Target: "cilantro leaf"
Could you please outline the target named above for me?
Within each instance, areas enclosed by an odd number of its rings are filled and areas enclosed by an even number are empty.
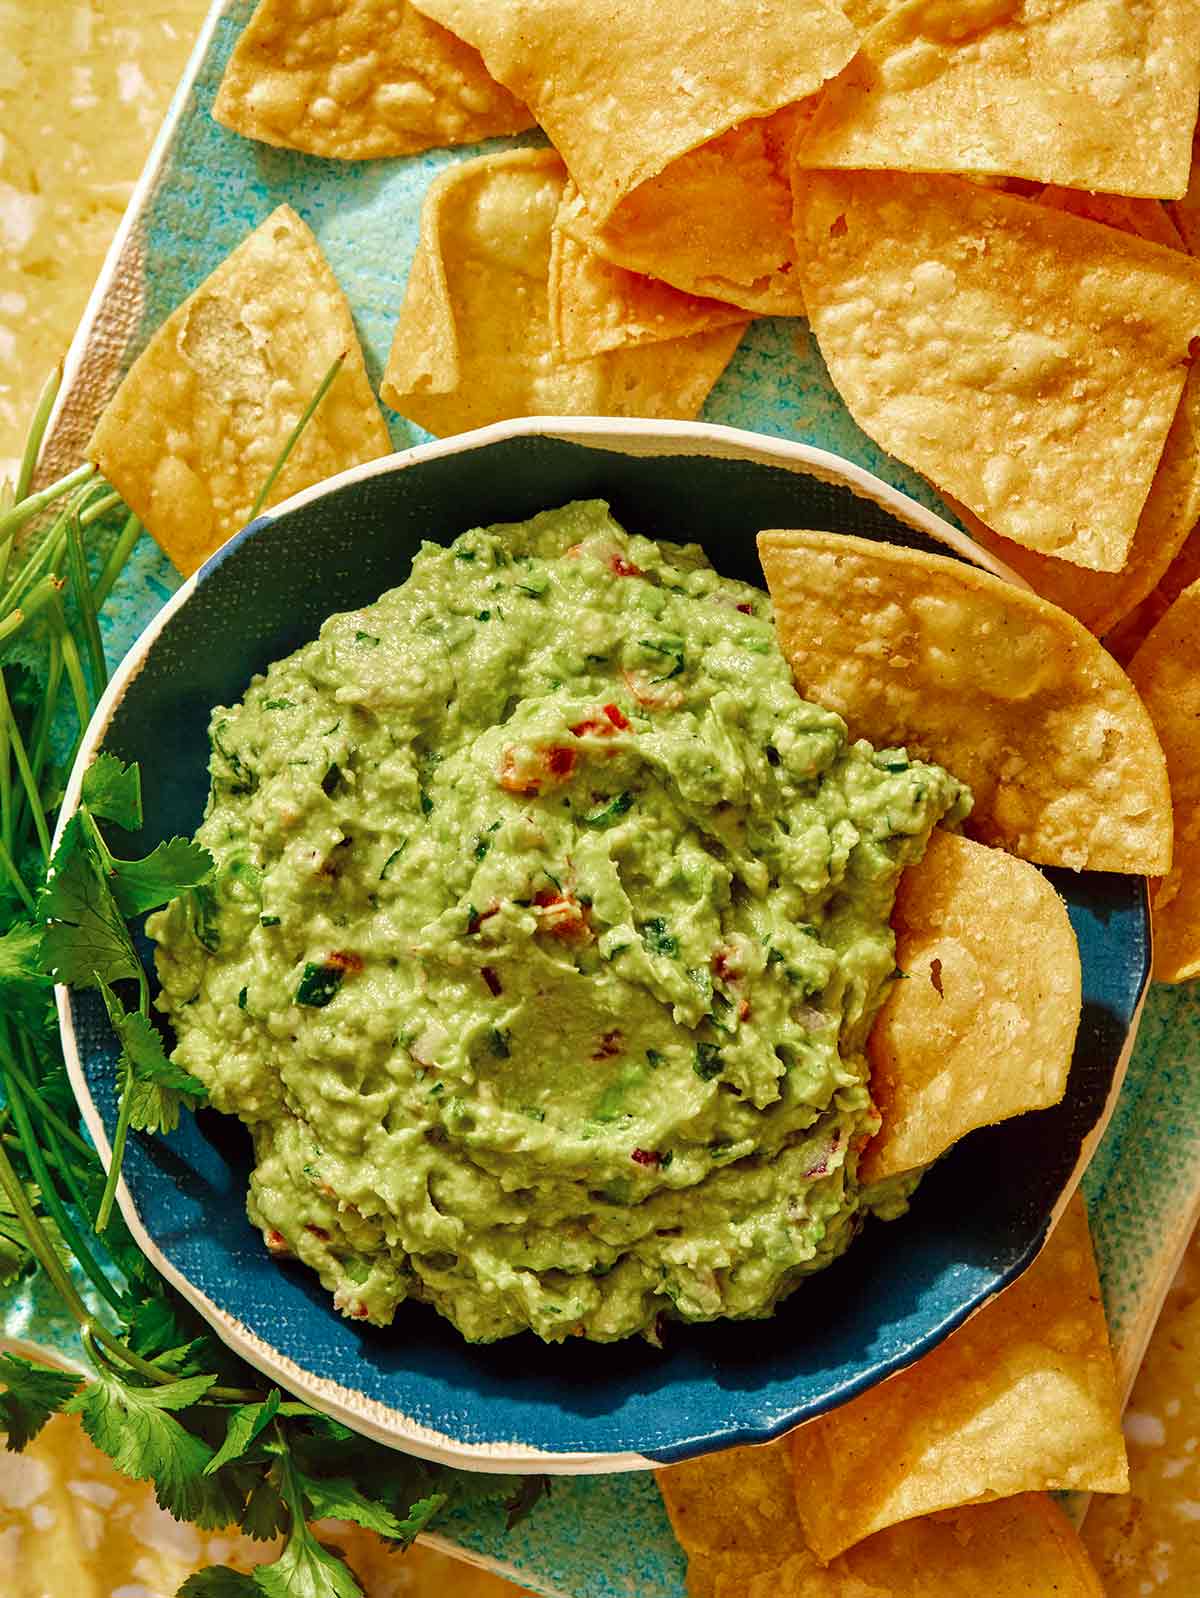
[[[52,1415],[60,1411],[80,1386],[81,1378],[73,1373],[37,1365],[12,1354],[0,1354],[0,1378],[6,1389],[0,1396],[0,1430],[6,1431],[6,1448],[19,1453],[38,1434]]]
[[[277,1413],[281,1398],[279,1390],[274,1388],[262,1403],[239,1406],[230,1413],[225,1438],[217,1452],[205,1468],[204,1474],[211,1475],[222,1465],[242,1456]]]
[[[178,1124],[181,1103],[191,1108],[208,1100],[202,1083],[169,1059],[164,1050],[160,1036],[148,1018],[137,1011],[128,1012],[106,983],[100,982],[100,988],[110,1020],[122,1046],[118,1071],[123,1067],[129,1072],[126,1090],[131,1096],[131,1126],[142,1131],[172,1131]]]
[[[197,887],[211,875],[214,863],[208,851],[191,840],[176,837],[157,845],[148,856],[137,860],[109,859],[110,883],[115,900],[123,916],[129,918],[163,905],[186,889]]]
[[[143,823],[140,774],[137,764],[127,765],[111,753],[102,751],[84,773],[82,785],[82,800],[92,814],[114,822],[129,832],[138,831]]]
[[[177,1590],[176,1598],[256,1598],[262,1592],[251,1573],[242,1573],[226,1565],[208,1567],[192,1574]]]
[[[311,1519],[330,1518],[348,1520],[393,1540],[405,1540],[405,1526],[385,1505],[364,1495],[354,1481],[348,1478],[317,1478],[306,1476],[297,1471],[297,1476]],[[445,1494],[440,1494],[436,1508],[445,1502]]]
[[[39,916],[45,922],[41,943],[41,964],[56,980],[78,987],[94,987],[98,979],[108,982],[141,977],[141,967],[130,936],[78,813],[69,819],[50,867],[50,876],[39,901]]]
[[[323,1547],[301,1521],[293,1522],[292,1532],[280,1558],[273,1564],[256,1566],[254,1578],[259,1590],[270,1598],[363,1598],[362,1590],[346,1564]]]
[[[448,1494],[439,1492],[428,1496],[412,1504],[405,1519],[400,1524],[400,1540],[407,1548],[430,1523],[448,1501]]]
[[[32,1030],[41,1030],[47,1019],[50,1000],[50,979],[41,969],[39,959],[42,932],[40,928],[28,920],[17,919],[0,936],[0,1014],[23,1024]]]
[[[264,1476],[252,1490],[246,1503],[241,1522],[241,1530],[254,1541],[271,1541],[288,1527],[288,1512],[272,1480]]]
[[[221,1476],[205,1478],[203,1472],[214,1451],[203,1440],[186,1429],[169,1411],[184,1408],[200,1399],[217,1378],[213,1372],[191,1377],[158,1388],[136,1388],[103,1370],[64,1406],[67,1413],[78,1414],[86,1434],[112,1461],[117,1470],[135,1480],[153,1480],[158,1504],[177,1518],[210,1530],[242,1519],[242,1503]]]

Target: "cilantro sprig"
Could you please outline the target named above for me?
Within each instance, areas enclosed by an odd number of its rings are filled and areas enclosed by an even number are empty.
[[[284,1538],[278,1558],[248,1575],[217,1566],[195,1574],[179,1590],[189,1598],[353,1598],[361,1588],[337,1551],[322,1546],[308,1522],[330,1516],[356,1521],[403,1548],[448,1507],[489,1498],[506,1501],[511,1521],[530,1511],[545,1479],[469,1475],[417,1461],[369,1442],[261,1380],[216,1340],[136,1248],[113,1201],[128,1134],[172,1130],[183,1108],[203,1102],[203,1085],[172,1061],[151,1015],[149,983],[127,922],[184,891],[209,892],[210,857],[188,839],[169,839],[139,859],[116,854],[105,829],[141,830],[142,812],[139,771],[104,752],[86,772],[80,803],[51,855],[55,813],[83,731],[107,680],[98,618],[143,529],[89,464],[32,493],[33,475],[58,376],[43,391],[13,491],[0,484],[0,1287],[41,1271],[78,1327],[91,1373],[55,1370],[9,1353],[0,1354],[0,1427],[9,1450],[21,1452],[57,1412],[75,1413],[91,1439],[126,1475],[152,1483],[159,1502],[175,1516],[209,1527],[234,1524],[254,1539]],[[98,991],[118,1042],[119,1112],[108,1173],[80,1128],[57,1037],[51,998],[53,980]],[[306,416],[336,374],[336,362]]]

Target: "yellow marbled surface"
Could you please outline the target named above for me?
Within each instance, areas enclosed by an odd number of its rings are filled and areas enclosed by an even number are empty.
[[[199,0],[0,0],[0,478],[19,451],[25,420],[47,370],[63,355],[207,6]],[[124,1482],[67,1419],[57,1419],[25,1455],[0,1454],[0,1592],[7,1598],[169,1598],[188,1571],[215,1558],[244,1567],[267,1552],[261,1546],[180,1527],[159,1511],[148,1488]],[[1131,1495],[1095,1501],[1083,1533],[1111,1598],[1195,1598],[1200,1592],[1200,1245],[1195,1238],[1133,1394],[1127,1423],[1133,1483]],[[340,1534],[370,1598],[515,1598],[516,1588],[423,1549],[399,1560],[361,1533]]]

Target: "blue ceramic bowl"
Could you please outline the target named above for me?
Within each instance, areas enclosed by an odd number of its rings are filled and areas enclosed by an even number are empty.
[[[272,1260],[244,1214],[251,1146],[239,1122],[204,1110],[167,1138],[131,1137],[120,1204],[135,1236],[154,1262],[249,1363],[360,1431],[417,1454],[482,1470],[602,1471],[647,1468],[729,1445],[763,1441],[846,1399],[921,1356],[1030,1264],[1074,1188],[1116,1096],[1147,980],[1149,941],[1145,884],[1140,878],[1047,871],[1068,904],[1083,959],[1083,1018],[1066,1097],[1059,1106],[969,1136],[929,1173],[903,1221],[871,1224],[842,1260],[799,1288],[770,1321],[669,1327],[662,1351],[643,1343],[543,1345],[530,1334],[472,1347],[429,1308],[407,1304],[387,1331],[342,1319],[310,1271]],[[62,815],[77,805],[82,769],[101,745],[142,768],[146,823],[137,845],[195,831],[208,793],[206,727],[211,705],[238,701],[252,675],[313,637],[329,613],[362,606],[405,579],[421,539],[447,541],[474,525],[518,519],[575,498],[602,496],[631,531],[700,541],[723,573],[761,582],[753,535],[763,527],[825,528],[980,559],[961,533],[858,468],[819,451],[718,427],[685,424],[528,421],[505,424],[380,460],[296,497],[234,536],[178,594],[130,652],[88,731]],[[87,1124],[106,1158],[115,1121],[114,1043],[95,995],[58,993],[67,1060]]]

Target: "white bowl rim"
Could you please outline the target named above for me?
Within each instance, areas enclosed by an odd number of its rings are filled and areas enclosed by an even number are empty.
[[[255,529],[342,488],[432,460],[467,453],[510,439],[545,437],[624,454],[692,454],[751,460],[845,486],[970,562],[1028,591],[1031,585],[946,520],[853,462],[808,444],[717,424],[594,417],[570,418],[523,417],[410,447],[350,468],[305,489],[266,510],[227,540],[179,589],[147,625],[116,669],[85,731],[64,794],[53,841],[54,850],[80,801],[83,774],[99,751],[117,707],[167,623],[187,603],[197,587]],[[308,1372],[214,1303],[163,1255],[146,1229],[123,1178],[117,1185],[117,1201],[133,1239],[158,1272],[190,1302],[230,1348],[265,1376],[370,1439],[440,1464],[490,1473],[602,1474],[657,1469],[661,1462],[637,1453],[549,1452],[518,1443],[468,1443],[430,1428],[399,1410]],[[55,998],[68,1076],[88,1131],[106,1168],[112,1156],[107,1133],[86,1081],[75,1033],[67,986],[57,984]],[[1113,1109],[1132,1048],[1142,1007],[1140,1001],[1114,1077],[1108,1104],[1046,1229],[1052,1232]]]

